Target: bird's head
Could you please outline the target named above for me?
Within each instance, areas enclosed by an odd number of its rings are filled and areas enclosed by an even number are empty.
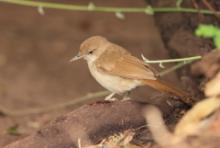
[[[104,48],[108,45],[109,41],[105,38],[101,36],[93,36],[89,38],[82,42],[81,46],[80,44],[80,49],[77,55],[70,60],[72,63],[72,61],[76,61],[76,60],[84,58],[85,59],[88,61],[92,61],[96,59],[104,52],[106,48]]]

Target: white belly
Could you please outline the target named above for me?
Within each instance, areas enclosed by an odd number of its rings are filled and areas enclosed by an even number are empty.
[[[120,77],[111,75],[101,72],[97,70],[94,64],[88,64],[90,71],[92,75],[103,87],[112,92],[119,93],[123,93],[131,90],[139,86],[140,82],[141,81],[137,80],[124,79]]]

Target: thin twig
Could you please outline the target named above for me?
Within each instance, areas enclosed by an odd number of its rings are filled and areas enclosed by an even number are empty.
[[[121,13],[141,13],[152,14],[152,12],[155,13],[175,12],[175,13],[179,12],[188,13],[199,13],[211,15],[216,14],[220,14],[220,12],[218,11],[214,12],[209,10],[202,9],[198,10],[193,8],[173,7],[160,8],[156,8],[148,7],[150,6],[140,8],[136,7],[113,7],[95,6],[94,4],[90,5],[82,5],[68,4],[49,2],[34,1],[26,0],[0,0],[0,2],[8,3],[13,4],[27,6],[36,7],[40,7],[54,9],[66,10],[79,11],[103,12],[114,13],[120,12]]]
[[[90,93],[82,97],[76,98],[70,101],[62,103],[55,105],[50,106],[48,107],[42,108],[26,109],[22,111],[12,110],[9,109],[1,105],[0,106],[0,112],[3,114],[10,116],[22,116],[32,114],[36,114],[43,113],[51,111],[56,110],[70,106],[76,106],[82,103],[92,99],[105,96],[109,94],[109,91],[98,91],[100,92]]]
[[[173,59],[157,60],[149,60],[145,57],[144,56],[142,53],[141,56],[145,63],[150,64],[160,64],[160,65],[164,63],[172,63],[181,62],[169,68],[158,73],[158,74],[156,75],[160,77],[165,75],[182,67],[193,62],[193,61],[198,60],[202,58],[201,56],[196,56],[183,58]]]
[[[162,71],[157,74],[157,76],[159,76],[160,77],[165,75],[178,69],[184,66],[193,62],[193,60],[190,61],[182,62],[175,65]]]
[[[193,7],[199,11],[198,15],[199,17],[199,18],[203,19],[204,17],[204,16],[201,12],[200,14],[200,9],[196,1],[197,0],[192,0],[192,5],[195,6]]]
[[[173,63],[180,62],[191,61],[198,60],[202,58],[201,56],[195,56],[182,58],[172,59],[158,60],[148,60],[142,53],[141,56],[145,63],[150,64],[159,64],[163,63],[161,64],[166,63]]]
[[[210,11],[214,12],[214,15],[219,19],[220,19],[220,15],[215,13],[216,11],[214,7],[213,9],[213,6],[206,0],[202,0],[203,2]]]

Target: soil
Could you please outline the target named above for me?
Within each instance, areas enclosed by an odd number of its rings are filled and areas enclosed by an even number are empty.
[[[198,15],[180,14],[156,14],[154,17],[143,14],[126,14],[124,20],[116,18],[114,14],[102,13],[97,13],[51,10],[45,9],[45,15],[40,15],[36,8],[31,8],[13,5],[1,4],[0,15],[0,85],[0,106],[16,112],[27,110],[33,108],[42,108],[69,101],[92,92],[104,90],[90,75],[85,61],[79,61],[71,64],[69,60],[77,53],[80,43],[88,37],[95,35],[101,35],[118,44],[126,48],[133,54],[140,57],[141,52],[150,59],[162,59],[176,57],[181,57],[195,55],[206,55],[214,47],[211,41],[197,38],[192,33],[196,25],[193,18],[198,19]],[[36,138],[36,131],[47,131],[49,126],[57,126],[56,121],[61,118],[67,113],[73,110],[69,115],[74,116],[74,112],[79,112],[84,109],[88,112],[92,112],[87,105],[75,110],[73,106],[45,113],[20,116],[9,116],[4,114],[0,115],[0,148],[19,139],[32,138]],[[219,66],[215,67],[214,72],[210,73],[206,73],[207,67],[203,66],[199,74],[194,72],[198,70],[202,64],[197,63],[192,66],[186,66],[177,72],[173,72],[162,78],[175,84],[179,87],[187,90],[199,100],[203,94],[201,88],[201,84],[214,76],[218,70]],[[166,116],[171,112],[164,109],[167,108],[166,97],[151,89],[146,87],[135,90],[131,95],[133,100],[159,105]],[[137,7],[146,6],[145,2],[141,0],[131,1],[120,0],[108,1],[96,0],[95,4],[99,5],[114,6],[125,6]],[[174,101],[174,106],[180,106],[172,113],[176,116],[167,117],[167,121],[172,125],[178,120],[181,115],[179,113],[185,109],[179,101]],[[151,4],[155,6],[163,6],[173,4],[159,1],[155,1]],[[138,122],[131,124],[134,128],[145,120],[138,116]],[[68,141],[63,140],[62,146],[68,146],[71,139],[68,134]],[[78,0],[73,3],[88,4],[89,1],[85,0],[81,1]],[[216,18],[211,18],[206,17],[204,23],[213,20],[217,23]],[[93,100],[89,100],[86,104],[96,102]],[[62,131],[60,133],[64,138],[66,133]],[[219,61],[219,57],[216,56],[215,63]],[[100,137],[94,140],[95,142],[100,141]],[[49,123],[59,116],[57,120],[51,123]],[[119,104],[113,102],[113,107]],[[157,70],[162,71],[156,64]],[[191,5],[187,1],[184,5]],[[97,112],[103,109],[101,106]],[[76,121],[71,120],[68,124]],[[53,134],[52,131],[46,134]],[[139,109],[137,114],[141,114]],[[125,103],[124,106],[129,105]],[[133,116],[128,119],[131,120]]]

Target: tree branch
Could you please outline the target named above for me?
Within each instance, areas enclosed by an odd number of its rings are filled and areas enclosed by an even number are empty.
[[[117,13],[117,12],[124,13],[144,13],[148,14],[159,13],[168,13],[166,12],[174,13],[172,12],[178,13],[176,12],[183,13],[199,13],[211,15],[216,14],[220,14],[219,10],[214,12],[209,10],[203,9],[199,9],[178,7],[174,7],[158,8],[153,8],[149,6],[140,8],[136,7],[111,7],[97,6],[92,3],[91,3],[88,5],[83,5],[67,4],[50,2],[46,2],[27,0],[0,0],[0,2],[13,4],[26,6],[37,7],[53,9],[67,10],[78,11],[100,12]]]

